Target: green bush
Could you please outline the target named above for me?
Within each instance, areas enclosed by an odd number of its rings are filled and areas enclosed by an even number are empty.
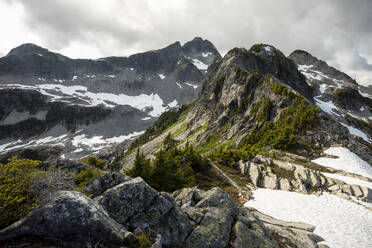
[[[85,158],[81,161],[87,164],[95,167],[100,169],[104,169],[105,164],[106,166],[106,161],[101,159],[96,158],[98,157],[93,156],[89,156]]]
[[[37,195],[29,188],[35,177],[42,176],[37,173],[37,167],[40,163],[40,161],[36,161],[24,159],[17,159],[17,156],[9,159],[7,164],[0,164],[0,229],[1,229],[26,216],[32,208],[36,205],[38,200]]]
[[[103,174],[103,171],[92,166],[88,166],[78,173],[75,174],[75,182],[79,189],[83,191],[84,193],[84,189],[86,185],[94,180]]]
[[[145,233],[142,233],[136,236],[139,242],[139,244],[140,248],[149,248],[151,245],[150,241]]]

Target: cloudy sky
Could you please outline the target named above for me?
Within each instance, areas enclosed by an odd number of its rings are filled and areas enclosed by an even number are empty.
[[[315,0],[309,1],[287,0],[158,0],[10,0],[0,0],[0,28],[2,35],[0,42],[0,56],[7,54],[10,49],[24,43],[31,42],[74,58],[96,58],[113,55],[124,56],[143,51],[160,48],[176,41],[185,42],[199,36],[212,41],[222,54],[234,47],[249,47],[256,43],[266,43],[274,45],[287,55],[295,49],[303,49],[357,78],[358,83],[372,84],[372,0]]]

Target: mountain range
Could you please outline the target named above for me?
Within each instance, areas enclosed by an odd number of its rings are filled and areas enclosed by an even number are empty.
[[[65,248],[78,245],[105,247],[304,247],[315,248],[338,247],[370,247],[372,198],[372,88],[359,85],[354,79],[303,50],[296,50],[288,56],[270,44],[257,44],[249,48],[233,48],[222,58],[212,42],[196,37],[182,46],[178,41],[165,48],[125,57],[111,57],[94,60],[72,59],[31,44],[20,45],[0,60],[0,163],[22,166],[36,159],[37,176],[46,170],[48,180],[29,184],[43,193],[36,194],[42,199],[17,221],[0,222],[0,245],[41,244],[52,247],[58,243]]]

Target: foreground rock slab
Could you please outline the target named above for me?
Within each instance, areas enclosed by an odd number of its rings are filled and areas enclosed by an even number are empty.
[[[34,210],[24,219],[17,222],[0,232],[0,242],[25,237],[47,238],[50,240],[69,242],[82,244],[86,243],[99,242],[109,244],[124,245],[122,244],[130,245],[135,243],[136,239],[133,234],[129,232],[121,225],[111,218],[105,210],[98,203],[79,192],[59,191],[52,196],[49,201]]]

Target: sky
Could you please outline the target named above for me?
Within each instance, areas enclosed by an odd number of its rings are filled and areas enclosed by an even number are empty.
[[[197,36],[210,40],[223,55],[236,46],[248,48],[257,43],[264,43],[273,45],[288,55],[296,49],[305,50],[357,79],[358,83],[372,86],[372,0],[314,0],[310,1],[288,0],[134,0],[0,0],[0,28],[2,35],[0,42],[0,56],[6,55],[10,49],[25,43],[33,43],[73,58],[97,58],[109,56],[126,56],[136,53],[161,48],[177,41],[183,43]]]

